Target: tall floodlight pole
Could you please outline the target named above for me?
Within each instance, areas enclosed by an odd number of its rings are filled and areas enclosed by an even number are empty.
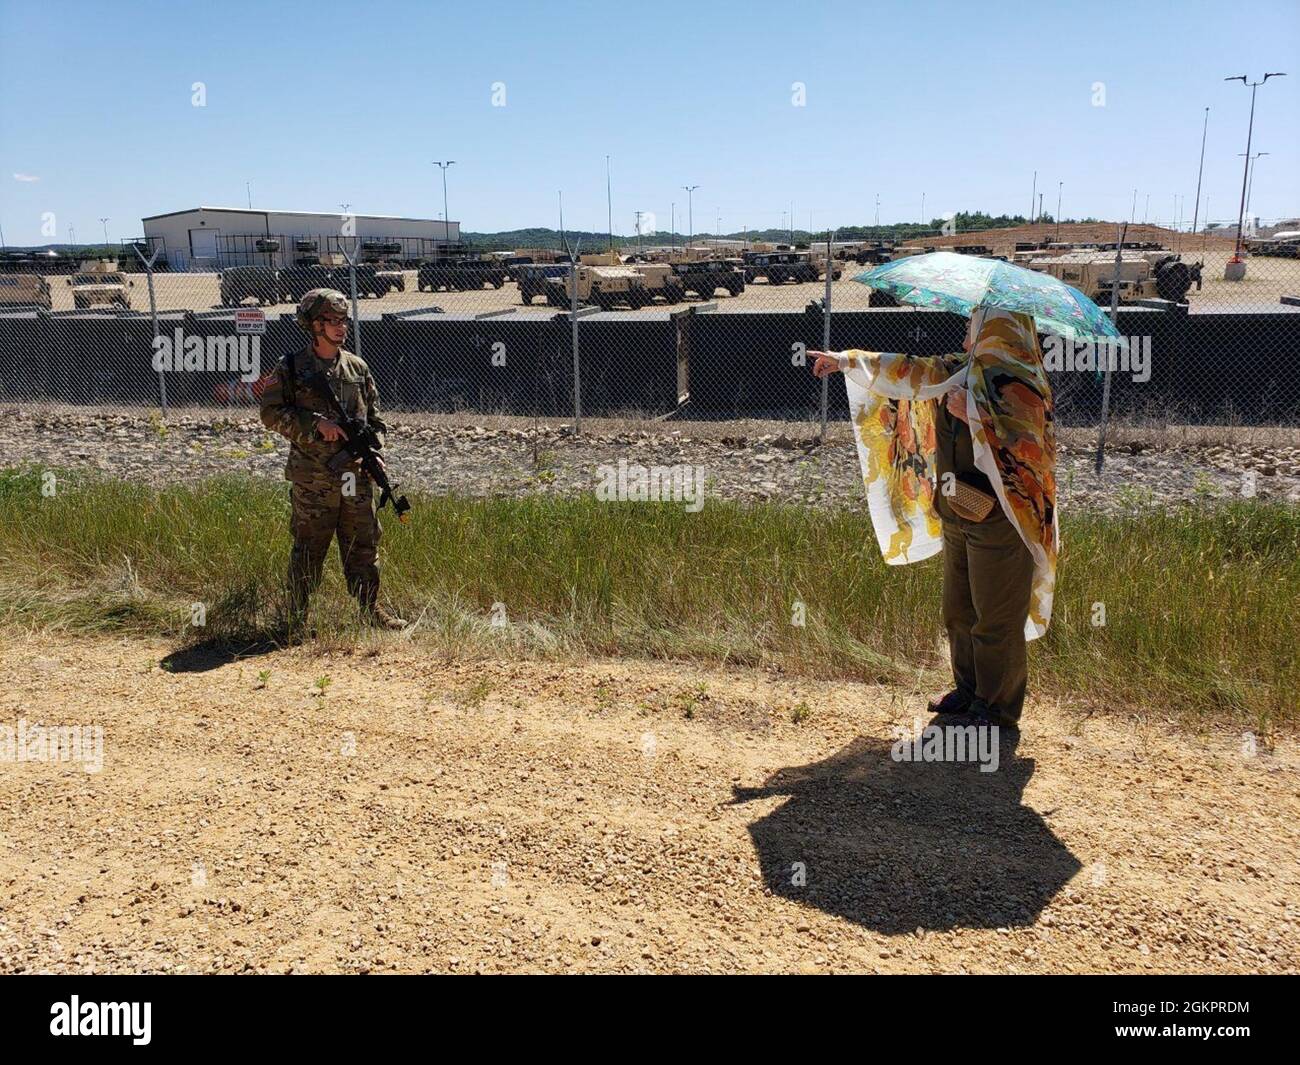
[[[701,186],[697,185],[681,186],[684,190],[688,191],[688,236],[687,247],[689,248],[690,243],[693,238],[693,191]]]
[[[1249,172],[1249,177],[1245,205],[1245,213],[1248,214],[1253,192],[1253,181],[1255,172],[1257,168],[1257,162],[1260,157],[1271,154],[1268,152],[1257,152],[1248,160]]]
[[[608,250],[612,251],[613,247],[612,236],[612,190],[610,170],[610,157],[607,153],[606,159],[607,165],[607,214],[608,236]]]
[[[670,214],[670,246],[675,250],[675,201],[671,203]]]
[[[246,181],[246,188],[248,208],[251,210],[251,181]]]
[[[1251,105],[1248,126],[1248,137],[1245,154],[1246,160],[1243,172],[1243,181],[1239,212],[1236,243],[1234,255],[1234,260],[1240,260],[1242,243],[1242,225],[1244,218],[1247,190],[1247,182],[1249,170],[1251,144],[1253,133],[1253,120],[1256,93],[1258,86],[1265,83],[1270,77],[1279,76],[1287,76],[1285,72],[1266,73],[1260,82],[1249,82],[1246,75],[1228,77],[1223,80],[1240,80],[1243,84],[1251,87]]]
[[[111,219],[107,217],[103,217],[99,219],[103,225],[105,247],[107,252],[110,244],[107,231],[106,222]]]
[[[1134,188],[1133,193],[1131,210],[1130,225],[1135,222],[1136,201],[1138,189]]]
[[[448,168],[456,162],[453,159],[448,161],[433,161],[432,165],[439,165],[442,175],[442,179],[444,194],[444,244],[450,244],[450,232],[449,227],[450,219],[448,209],[447,184],[447,178],[446,173]]]
[[[921,217],[920,221],[923,228],[926,226],[925,209],[925,201],[926,195],[923,191],[921,201]]]
[[[1194,218],[1192,234],[1196,233],[1199,220],[1199,210],[1202,182],[1208,119],[1209,107],[1206,107],[1203,124],[1203,133],[1200,157],[1200,162],[1198,168],[1198,178],[1196,196],[1194,207]]]
[[[1031,224],[1034,222],[1034,210],[1037,199],[1036,183],[1037,179],[1037,171],[1033,171],[1033,182],[1031,190],[1031,211],[1029,220]]]
[[[1063,180],[1058,181],[1058,208],[1056,214],[1056,242],[1060,242],[1061,206],[1063,184]]]

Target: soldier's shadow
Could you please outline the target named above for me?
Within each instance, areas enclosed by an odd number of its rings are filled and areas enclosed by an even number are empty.
[[[765,881],[773,893],[886,933],[1028,925],[1082,866],[1037,813],[1020,804],[1034,761],[1016,756],[1016,733],[1001,731],[998,770],[984,774],[974,762],[896,761],[891,755],[892,741],[863,737],[823,762],[779,770],[759,788],[735,788],[734,803],[775,795],[788,795],[790,800],[749,827]]]

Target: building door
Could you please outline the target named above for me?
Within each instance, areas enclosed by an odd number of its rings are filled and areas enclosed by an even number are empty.
[[[217,238],[220,230],[201,228],[189,229],[189,236],[191,263],[192,268],[209,269],[215,268],[217,257]]]

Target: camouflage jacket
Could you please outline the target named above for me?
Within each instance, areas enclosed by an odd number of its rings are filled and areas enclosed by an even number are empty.
[[[323,477],[337,479],[340,475],[329,472],[326,464],[345,447],[342,441],[327,442],[316,432],[318,418],[329,417],[330,406],[314,377],[317,372],[326,379],[345,411],[373,427],[382,441],[387,428],[380,415],[377,389],[368,367],[361,358],[345,350],[332,360],[320,359],[308,348],[280,359],[262,395],[260,414],[264,426],[288,438],[292,445],[284,474],[287,480],[296,482],[317,481]]]

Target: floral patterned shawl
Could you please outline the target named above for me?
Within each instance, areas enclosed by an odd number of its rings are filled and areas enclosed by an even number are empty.
[[[1031,552],[1035,566],[1026,637],[1032,640],[1046,632],[1051,616],[1059,542],[1055,476],[1056,447],[1051,393],[1031,316],[990,307],[979,307],[971,318],[970,335],[975,337],[971,352],[923,357],[853,350],[837,355],[845,378],[872,523],[886,563],[907,564],[932,556],[942,549],[941,521],[934,507],[936,471],[936,405],[951,388],[963,388],[976,466],[988,477],[1002,509]]]

